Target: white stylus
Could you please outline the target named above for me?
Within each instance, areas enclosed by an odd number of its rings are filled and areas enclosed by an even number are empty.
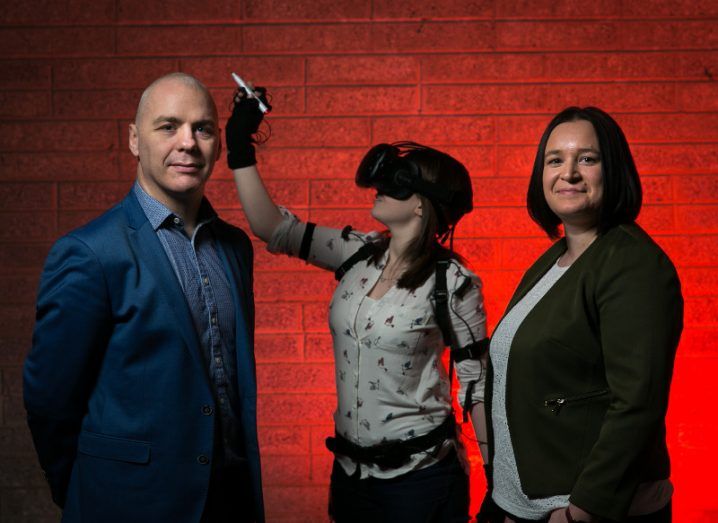
[[[263,113],[267,113],[268,109],[266,105],[261,101],[259,97],[255,95],[253,89],[249,88],[245,83],[240,76],[233,72],[231,72],[232,77],[239,87],[245,89],[248,94],[248,96],[253,98],[258,101],[259,108]]]

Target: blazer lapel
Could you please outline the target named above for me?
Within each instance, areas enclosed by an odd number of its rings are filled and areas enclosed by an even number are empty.
[[[549,270],[556,260],[566,249],[565,239],[563,238],[555,243],[529,268],[519,284],[506,309],[504,315],[517,303],[522,299],[529,290],[533,288],[540,278]]]
[[[201,358],[199,342],[189,307],[181,287],[173,270],[164,248],[134,195],[130,193],[122,203],[128,217],[128,224],[131,230],[129,237],[136,250],[156,281],[157,291],[166,299],[169,309],[174,313],[174,318],[167,318],[168,322],[173,321],[184,340],[193,360],[203,370],[204,366]]]

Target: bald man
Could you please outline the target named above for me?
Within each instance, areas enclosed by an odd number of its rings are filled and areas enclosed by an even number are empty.
[[[203,194],[221,147],[216,105],[206,88],[192,76],[176,73],[157,79],[144,92],[129,131],[129,149],[138,160],[136,182],[125,199],[100,217],[59,239],[50,250],[40,283],[33,345],[24,366],[24,399],[34,443],[55,502],[63,509],[63,522],[264,522],[256,418],[256,385],[253,348],[252,247],[246,233],[220,220]]]

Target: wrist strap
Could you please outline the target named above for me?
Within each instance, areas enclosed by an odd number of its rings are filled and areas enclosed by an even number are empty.
[[[228,150],[227,155],[227,162],[230,169],[236,169],[250,166],[256,164],[256,154],[254,145],[250,142],[247,142],[241,146],[235,146],[233,150]]]

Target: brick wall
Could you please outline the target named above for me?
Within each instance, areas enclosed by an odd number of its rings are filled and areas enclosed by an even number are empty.
[[[718,428],[710,415],[716,395],[718,283],[718,3],[695,0],[597,0],[593,2],[506,0],[371,0],[212,0],[201,2],[130,0],[32,0],[4,4],[0,14],[0,272],[0,520],[7,522],[56,521],[56,516],[35,459],[21,403],[21,363],[30,343],[36,287],[43,260],[52,241],[120,199],[131,185],[134,169],[127,147],[127,126],[143,86],[165,72],[180,70],[195,74],[211,87],[226,118],[233,70],[269,88],[273,96],[272,139],[260,153],[261,168],[276,198],[303,216],[328,224],[375,228],[367,213],[371,196],[353,187],[353,170],[367,147],[382,140],[413,139],[444,148],[466,163],[474,179],[476,210],[459,227],[458,248],[468,256],[483,279],[491,327],[495,324],[523,270],[548,244],[526,214],[522,203],[535,144],[549,117],[565,106],[595,104],[613,113],[625,130],[634,152],[647,194],[641,222],[678,264],[686,298],[686,328],[679,352],[669,415],[669,436],[674,466],[676,521],[718,521],[718,503],[710,480],[718,467]],[[331,459],[322,442],[330,432],[333,397],[332,359],[325,318],[333,277],[286,258],[270,257],[257,245],[259,415],[268,511],[271,521],[323,521]],[[217,208],[234,223],[243,224],[227,169],[219,165],[208,191]],[[483,489],[483,479],[473,475],[474,504]]]

